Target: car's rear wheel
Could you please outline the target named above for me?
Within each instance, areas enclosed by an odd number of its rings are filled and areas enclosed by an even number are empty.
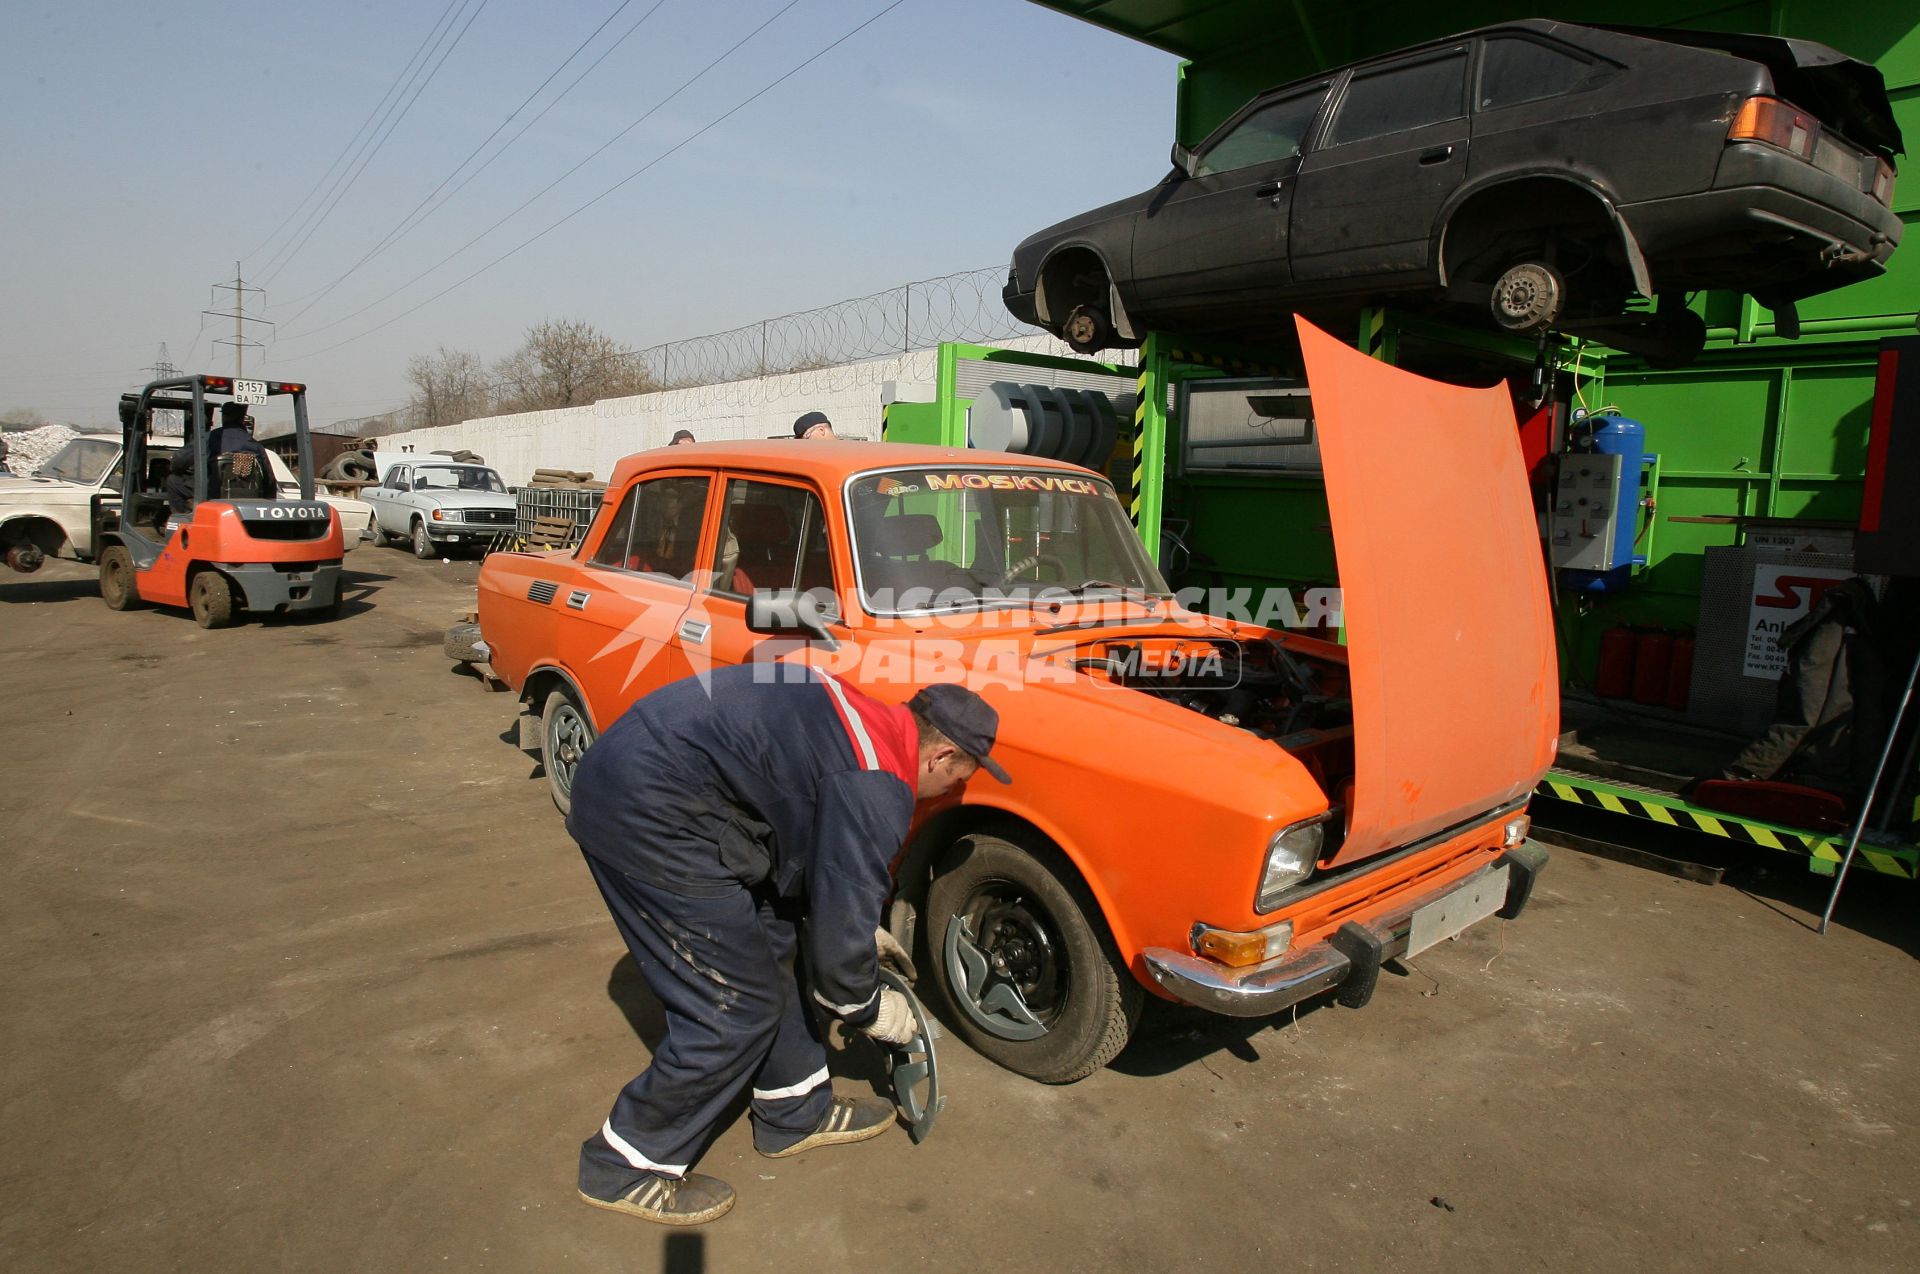
[[[1112,345],[1113,329],[1111,321],[1103,307],[1092,303],[1074,306],[1062,326],[1062,339],[1079,353],[1093,353]]]
[[[547,697],[542,711],[542,764],[547,776],[553,802],[563,815],[569,813],[573,780],[579,760],[594,740],[594,729],[585,711],[569,688],[555,688]]]
[[[1143,991],[1120,962],[1092,900],[1083,886],[1012,842],[988,835],[971,835],[959,841],[949,867],[934,877],[928,892],[925,933],[930,950],[934,986],[946,1002],[955,1028],[971,1046],[1001,1066],[1045,1083],[1070,1083],[1103,1068],[1126,1044],[1143,1004]]]
[[[205,630],[230,626],[234,621],[235,608],[231,584],[225,576],[215,569],[202,569],[194,578],[189,589],[189,606],[197,624]]]
[[[137,586],[137,574],[129,551],[123,546],[115,544],[105,549],[99,560],[99,579],[102,598],[109,608],[116,611],[132,610],[140,604]]]
[[[1503,329],[1517,333],[1535,333],[1551,327],[1565,309],[1566,283],[1555,266],[1538,261],[1522,261],[1507,268],[1493,284],[1491,306],[1494,321]]]

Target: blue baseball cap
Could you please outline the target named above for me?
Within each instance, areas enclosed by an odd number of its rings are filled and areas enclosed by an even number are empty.
[[[977,761],[979,766],[1004,785],[1011,781],[1006,771],[988,755],[995,741],[999,714],[980,695],[958,684],[940,683],[921,688],[908,702],[908,707]]]

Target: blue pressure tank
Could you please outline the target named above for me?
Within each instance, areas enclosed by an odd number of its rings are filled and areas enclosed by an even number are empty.
[[[1645,430],[1640,422],[1616,415],[1589,416],[1573,424],[1572,453],[1620,456],[1619,479],[1614,489],[1615,513],[1610,559],[1613,567],[1605,570],[1565,569],[1562,573],[1562,585],[1572,590],[1591,593],[1611,593],[1623,590],[1628,584],[1633,566],[1645,563],[1634,551],[1638,521],[1642,470],[1649,457],[1645,449]]]

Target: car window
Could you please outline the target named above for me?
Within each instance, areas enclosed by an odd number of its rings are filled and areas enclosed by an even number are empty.
[[[1389,134],[1463,116],[1467,59],[1464,50],[1368,74],[1357,74],[1349,85],[1331,125],[1326,145],[1336,145]]]
[[[847,487],[847,505],[865,608],[874,615],[1031,604],[1048,590],[1102,592],[1133,589],[1164,595],[1167,584],[1146,554],[1111,486],[1096,476],[1058,470],[910,469],[858,477]]]
[[[713,566],[715,591],[743,597],[761,588],[831,588],[833,583],[821,502],[813,493],[802,488],[735,478],[729,484]]]
[[[613,567],[624,567],[639,490],[637,486],[628,491],[620,503],[604,537],[590,560],[595,564]]]
[[[1196,176],[1231,171],[1298,155],[1307,132],[1325,95],[1326,86],[1322,86],[1258,108],[1200,155],[1196,168]]]
[[[704,476],[673,476],[641,481],[626,493],[603,542],[592,557],[594,563],[685,582],[693,578],[699,537],[711,479]]]
[[[119,443],[102,439],[77,438],[70,441],[57,453],[37,470],[38,476],[87,485],[93,485],[99,482],[105,474],[109,465],[120,455],[121,448]]]
[[[415,490],[461,490],[505,494],[505,487],[498,475],[490,468],[462,465],[432,465],[419,467],[414,473],[413,484]]]
[[[1573,54],[1526,39],[1508,37],[1490,39],[1486,42],[1476,107],[1483,111],[1543,99],[1569,91],[1585,82],[1593,71],[1591,64]]]
[[[389,472],[386,484],[388,488],[396,490],[406,490],[409,485],[409,469],[404,466],[397,466]]]

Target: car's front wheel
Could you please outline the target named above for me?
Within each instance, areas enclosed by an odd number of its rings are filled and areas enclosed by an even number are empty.
[[[552,800],[563,815],[569,814],[573,781],[579,761],[595,737],[594,729],[584,709],[569,688],[556,688],[547,695],[542,714],[542,764],[547,776]]]
[[[985,834],[964,837],[928,890],[925,928],[935,987],[947,1003],[954,1026],[973,1048],[1004,1067],[1044,1083],[1064,1084],[1081,1079],[1106,1065],[1125,1045],[1138,1018],[1145,994],[1120,962],[1093,901],[1083,886],[1012,842]]]
[[[430,560],[436,555],[434,547],[423,520],[416,520],[413,525],[412,534],[412,551],[419,560]]]

